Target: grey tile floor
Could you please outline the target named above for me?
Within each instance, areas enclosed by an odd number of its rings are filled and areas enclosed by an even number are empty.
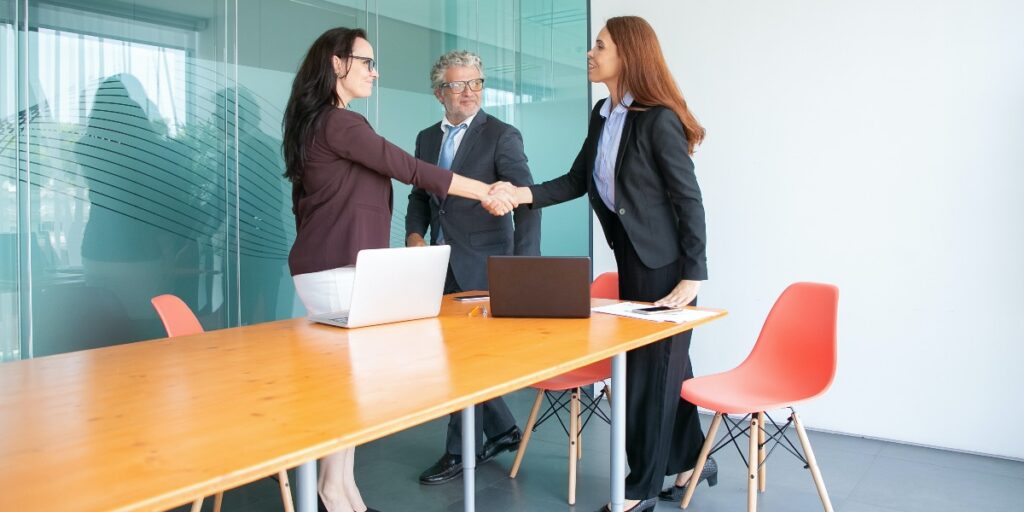
[[[835,510],[845,512],[926,512],[967,511],[1024,512],[1024,462],[1019,462],[811,431],[811,441]],[[583,439],[584,456],[579,466],[576,506],[567,506],[567,438],[556,422],[543,425],[532,438],[518,478],[507,478],[514,456],[510,452],[477,469],[477,502],[478,511],[593,511],[608,501],[609,426],[596,421],[588,426]],[[357,448],[356,457],[357,482],[367,504],[384,512],[425,511],[461,511],[463,506],[461,479],[441,486],[422,486],[417,483],[418,474],[442,454],[446,420],[437,420]],[[758,496],[760,512],[822,511],[810,474],[797,460],[780,448],[769,460],[766,492]],[[744,511],[746,502],[745,468],[735,449],[727,448],[715,455],[721,469],[717,487],[699,486],[689,510],[700,512]],[[275,481],[266,479],[225,493],[224,511],[283,511]],[[506,397],[522,428],[532,403],[534,391],[524,390]],[[678,511],[678,503],[660,503],[656,511]],[[209,498],[203,510],[213,510]],[[706,430],[710,417],[703,418]],[[790,438],[797,443],[794,431]]]

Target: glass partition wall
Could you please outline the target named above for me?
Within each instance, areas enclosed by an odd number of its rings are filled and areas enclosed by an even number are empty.
[[[388,1],[182,0],[177,2],[102,0],[0,0],[0,360],[20,359],[164,336],[148,299],[166,292],[183,298],[208,330],[302,315],[285,263],[294,234],[289,185],[282,177],[281,118],[294,73],[306,49],[321,32],[336,25],[365,28],[378,56],[380,77],[374,96],[353,105],[388,139],[411,152],[417,132],[441,119],[443,110],[430,89],[428,71],[440,53],[464,48],[481,54],[487,78],[483,109],[521,129],[535,180],[544,181],[565,173],[584,137],[589,107],[585,54],[588,45],[586,0],[521,0],[506,2],[419,0]],[[583,200],[545,210],[542,249],[544,255],[585,255],[589,253],[589,211]],[[391,240],[394,246],[403,245],[407,186],[396,183]]]

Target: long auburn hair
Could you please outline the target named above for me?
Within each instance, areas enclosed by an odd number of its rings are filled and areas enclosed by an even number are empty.
[[[339,106],[344,106],[342,99],[338,96],[336,85],[338,77],[333,66],[332,57],[336,56],[348,63],[356,37],[366,39],[364,30],[338,27],[326,31],[311,45],[295,76],[282,121],[283,131],[282,148],[286,167],[284,177],[296,184],[302,181],[307,146],[319,131],[326,113]]]
[[[636,16],[622,16],[607,19],[606,28],[618,50],[618,55],[621,61],[621,69],[618,79],[618,92],[624,95],[626,91],[631,93],[636,103],[649,106],[663,106],[672,110],[679,118],[683,126],[687,141],[689,154],[693,154],[696,146],[704,140],[705,130],[689,109],[681,91],[670,72],[653,28],[643,18]]]

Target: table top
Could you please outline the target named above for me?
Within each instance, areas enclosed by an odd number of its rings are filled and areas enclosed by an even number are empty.
[[[688,324],[659,323],[600,314],[587,319],[518,319],[468,315],[479,303],[456,303],[446,296],[440,317],[350,330],[316,324],[300,318],[0,364],[0,510],[164,510],[262,478],[349,446],[356,446],[719,318],[726,312]],[[595,299],[595,306],[615,302]]]

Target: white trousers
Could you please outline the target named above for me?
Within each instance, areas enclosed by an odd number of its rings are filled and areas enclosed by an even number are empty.
[[[297,294],[307,310],[307,315],[315,315],[348,310],[350,306],[352,287],[355,275],[353,267],[343,267],[323,271],[292,276]]]
[[[329,512],[365,512],[367,508],[362,499],[354,479],[354,448],[346,448],[320,459],[318,482],[318,492]],[[354,275],[354,267],[345,267],[293,276],[295,288],[309,315],[315,315],[346,310],[350,307],[351,292]]]

